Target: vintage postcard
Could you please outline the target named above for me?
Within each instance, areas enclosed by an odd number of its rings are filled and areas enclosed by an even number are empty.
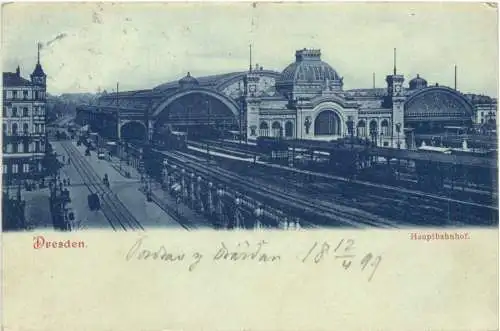
[[[150,331],[171,330],[250,331],[498,330],[498,53],[498,11],[496,3],[340,2],[302,3],[240,2],[182,3],[176,2],[94,3],[4,3],[1,22],[2,92],[2,328],[9,331]]]

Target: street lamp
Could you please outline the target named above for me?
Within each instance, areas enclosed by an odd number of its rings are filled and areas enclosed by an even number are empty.
[[[223,200],[222,201],[225,192],[224,191],[224,190],[221,185],[217,190],[218,202],[217,207],[220,221],[224,223],[226,223],[224,219]]]
[[[235,227],[239,230],[242,226],[241,225],[240,215],[240,211],[239,209],[242,203],[242,201],[238,195],[235,200],[235,219],[236,223]]]
[[[210,100],[206,100],[207,109],[208,127],[209,132],[210,132],[210,128],[211,122],[210,123],[211,118],[210,117],[211,113],[210,104]],[[210,163],[210,154],[209,139],[207,139],[207,144],[206,148],[207,156],[207,163]]]
[[[198,176],[197,179],[197,192],[199,204],[199,211],[202,212],[204,211],[203,201],[201,191],[202,180],[201,176]]]
[[[207,211],[210,215],[212,214],[213,206],[213,199],[212,195],[213,183],[211,182],[208,183],[207,201]]]
[[[262,227],[260,219],[263,215],[263,211],[264,212],[261,205],[260,205],[254,210],[254,214],[256,218],[254,229],[260,230]]]
[[[177,171],[177,166],[172,164],[171,169],[169,176],[169,186],[172,186],[175,179],[176,176],[177,178],[176,169]]]
[[[181,169],[181,189],[182,189],[181,193],[184,198],[188,197],[187,196],[187,190],[185,177],[186,171],[185,169]]]
[[[195,194],[195,175],[196,174],[192,173],[190,175],[190,199],[192,208],[194,209],[195,205],[195,199],[196,201]]]

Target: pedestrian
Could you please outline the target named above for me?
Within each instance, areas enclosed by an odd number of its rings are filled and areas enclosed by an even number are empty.
[[[67,182],[68,186],[72,185],[70,184],[70,180],[68,177]]]

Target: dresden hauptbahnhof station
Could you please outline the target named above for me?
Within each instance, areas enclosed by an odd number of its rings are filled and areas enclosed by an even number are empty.
[[[316,49],[304,49],[296,51],[294,60],[281,72],[271,71],[255,65],[244,71],[199,77],[190,72],[178,81],[168,82],[150,89],[104,94],[92,105],[78,107],[77,122],[91,126],[91,130],[112,138],[127,139],[155,139],[168,129],[185,132],[190,136],[226,133],[250,141],[255,140],[260,136],[332,141],[346,137],[356,137],[368,140],[380,147],[401,148],[414,148],[430,137],[450,131],[466,131],[472,129],[478,109],[494,107],[489,113],[496,114],[496,99],[461,93],[455,88],[428,83],[420,74],[409,80],[394,67],[386,78],[386,87],[344,90],[344,77],[329,64],[321,60],[321,51]]]

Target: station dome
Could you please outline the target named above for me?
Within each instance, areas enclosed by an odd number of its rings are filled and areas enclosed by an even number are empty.
[[[199,83],[197,79],[191,76],[190,72],[188,72],[186,76],[179,80],[179,84],[180,88],[187,88],[197,86],[199,85]]]
[[[285,68],[276,82],[276,86],[278,90],[284,91],[292,89],[297,86],[313,88],[322,88],[326,87],[331,90],[341,90],[343,85],[343,78],[327,63],[321,60],[321,51],[314,49],[304,49],[300,50],[297,50],[295,56],[296,60]]]
[[[416,90],[427,87],[428,84],[426,80],[422,78],[421,78],[419,74],[417,74],[417,76],[411,80],[410,79],[409,86],[410,90]]]

